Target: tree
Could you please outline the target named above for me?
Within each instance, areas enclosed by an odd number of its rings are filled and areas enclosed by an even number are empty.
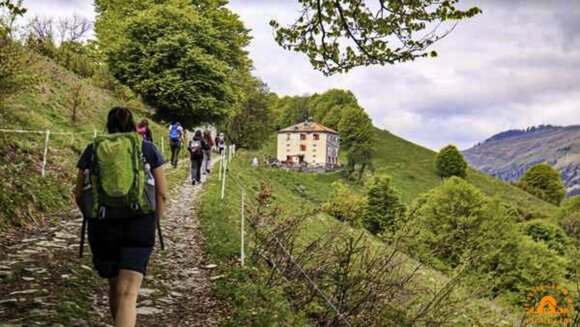
[[[556,215],[556,219],[565,232],[578,243],[580,244],[580,195],[576,195],[571,197],[563,202],[558,211]]]
[[[156,108],[156,112],[159,117],[168,120],[178,120],[186,126],[194,126],[203,123],[221,122],[227,117],[240,95],[239,85],[235,83],[234,79],[240,71],[248,70],[250,62],[243,48],[249,41],[248,32],[238,18],[227,9],[221,1],[201,1],[173,0],[161,2],[155,1],[127,1],[101,0],[96,2],[99,15],[96,26],[97,35],[107,56],[110,69],[114,76],[141,96],[145,102]]]
[[[386,176],[376,176],[371,182],[367,191],[367,199],[368,203],[364,213],[363,220],[365,228],[374,234],[380,234],[386,231],[393,232],[397,229],[397,226],[405,216],[406,208],[402,201],[399,193],[392,185],[391,178]]]
[[[362,226],[362,218],[365,212],[367,205],[367,197],[356,193],[346,184],[337,180],[337,182],[332,183],[332,192],[327,201],[322,205],[322,210],[338,220],[349,223],[353,227],[358,228]]]
[[[534,241],[541,242],[545,243],[549,248],[557,252],[558,254],[563,255],[566,249],[568,241],[566,237],[566,234],[563,229],[556,225],[552,223],[546,222],[539,220],[534,220],[523,223],[523,230],[524,234],[530,236]]]
[[[503,294],[514,304],[521,300],[521,293],[545,282],[559,283],[565,278],[565,262],[561,256],[542,241],[538,242],[527,236],[522,234],[517,224],[516,211],[498,200],[487,198],[475,187],[463,179],[456,177],[447,178],[439,187],[430,191],[413,206],[410,214],[406,219],[409,230],[402,229],[400,233],[407,245],[407,253],[413,253],[416,258],[444,271],[448,271],[460,266],[465,266],[474,285],[481,285],[481,291],[493,297]]]
[[[527,170],[517,183],[516,185],[525,190],[529,193],[556,205],[559,205],[566,195],[566,189],[559,172],[556,169],[549,165],[544,163],[540,163]]]
[[[427,52],[430,46],[450,33],[457,23],[440,32],[440,26],[449,21],[455,21],[472,17],[482,12],[479,8],[475,7],[463,10],[457,8],[458,0],[439,1],[433,0],[408,1],[404,0],[366,0],[299,0],[301,7],[301,13],[298,19],[288,27],[283,27],[275,20],[269,23],[275,29],[275,41],[285,49],[304,53],[308,56],[313,67],[328,75],[345,72],[355,67],[373,65],[383,65],[411,61],[419,57],[436,56],[436,51]]]
[[[227,135],[236,146],[240,148],[257,149],[267,141],[273,129],[273,118],[271,98],[269,96],[270,92],[266,84],[256,78],[250,77],[245,78],[245,86],[242,97],[234,113],[228,120],[226,128]]]
[[[0,0],[0,37],[5,37],[9,35],[11,31],[11,27],[16,18],[25,14],[27,10],[22,6],[22,0]]]
[[[23,71],[29,64],[31,58],[19,43],[14,41],[11,37],[11,27],[16,18],[23,15],[26,11],[22,6],[22,1],[4,0],[0,0],[0,103],[4,98],[22,88],[26,83],[26,77]]]
[[[348,152],[347,157],[347,168],[350,176],[354,172],[357,164],[359,165],[359,181],[365,169],[371,164],[372,154],[372,147],[374,139],[374,128],[371,120],[361,107],[350,105],[342,110],[341,120],[338,125],[338,130],[341,136],[341,147]]]
[[[448,145],[439,151],[436,157],[436,170],[438,175],[443,178],[448,178],[454,176],[465,178],[467,175],[467,164],[459,150],[453,145]]]

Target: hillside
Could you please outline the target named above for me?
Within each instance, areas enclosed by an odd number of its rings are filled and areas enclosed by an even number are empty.
[[[328,186],[337,180],[345,181],[341,173],[319,174],[309,174],[290,172],[277,169],[254,168],[250,166],[251,158],[263,153],[241,151],[230,165],[224,200],[220,198],[221,183],[214,173],[200,204],[200,222],[206,238],[206,245],[209,258],[220,264],[223,277],[218,280],[216,288],[218,297],[231,306],[231,312],[222,322],[222,326],[314,326],[307,317],[327,309],[322,299],[309,290],[293,293],[293,289],[302,289],[298,284],[306,281],[298,275],[296,279],[282,281],[276,272],[277,264],[267,260],[263,253],[256,253],[256,230],[248,225],[246,230],[248,255],[246,268],[239,268],[237,260],[240,249],[240,211],[241,187],[246,189],[246,205],[247,215],[254,215],[255,204],[260,197],[261,185],[267,185],[272,191],[272,208],[280,214],[280,221],[305,214],[303,225],[299,229],[296,245],[282,232],[280,237],[290,243],[298,261],[305,260],[307,272],[314,273],[316,263],[303,258],[300,253],[309,241],[325,239],[337,231],[357,235],[362,233],[370,237],[363,229],[350,227],[323,213],[319,209],[328,198],[332,189]],[[473,296],[468,286],[459,286],[452,294],[453,303],[461,303],[461,309],[449,305],[441,315],[453,326],[515,326],[519,318],[508,305],[504,307],[497,302]],[[404,287],[409,287],[390,303],[390,310],[401,315],[399,323],[410,316],[449,280],[446,275],[422,265]],[[412,271],[416,262],[402,254],[403,266],[393,274],[408,273]],[[369,237],[372,249],[379,251],[385,247],[379,239]],[[323,286],[326,292],[333,292],[329,277],[329,284]],[[355,184],[351,184],[354,193],[361,191]],[[279,263],[291,272],[295,268]],[[253,218],[245,216],[249,222]],[[262,266],[265,261],[268,267]]]
[[[115,105],[127,105],[127,101],[121,99],[111,92],[92,85],[90,80],[81,78],[44,57],[39,57],[26,73],[34,77],[34,84],[9,98],[0,107],[0,128],[58,132],[85,132],[80,135],[51,135],[47,154],[46,176],[41,178],[41,170],[45,134],[28,134],[0,133],[0,177],[4,182],[0,184],[0,229],[9,225],[24,225],[41,220],[42,215],[67,208],[72,204],[71,189],[76,171],[74,167],[81,152],[92,137],[94,129],[99,133],[103,131],[108,110]],[[78,109],[77,120],[73,124],[71,108],[73,89],[82,85],[80,94],[81,104]],[[148,109],[137,100],[130,100],[128,105],[133,109],[136,119],[149,116]],[[152,121],[152,126],[155,141],[160,141],[161,127]]]
[[[469,149],[464,151],[465,158],[472,166],[488,174],[510,182],[517,181],[529,167],[538,163],[545,162],[557,168],[560,172],[570,195],[580,193],[580,126],[569,126],[565,127],[551,126],[540,126],[521,130],[512,130],[500,133]]]
[[[407,202],[411,201],[419,195],[440,184],[441,180],[436,174],[434,164],[435,152],[403,139],[387,131],[376,129],[376,135],[375,156],[373,160],[373,164],[376,173],[391,175],[395,186],[401,191],[402,195]],[[518,209],[526,219],[546,217],[554,213],[555,207],[509,184],[473,169],[469,169],[467,180],[471,182],[489,196],[496,196]]]

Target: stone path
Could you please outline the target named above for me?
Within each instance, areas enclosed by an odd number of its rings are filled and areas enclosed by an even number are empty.
[[[90,254],[86,246],[84,260],[77,259],[80,224],[80,213],[74,210],[59,222],[52,222],[24,238],[9,244],[0,244],[0,326],[110,326],[112,322],[109,315],[106,282],[98,278],[90,266]],[[215,326],[225,310],[213,299],[211,281],[220,278],[215,265],[205,260],[203,247],[204,239],[195,216],[196,199],[202,191],[203,185],[192,186],[186,179],[168,204],[166,218],[162,223],[165,240],[165,251],[156,248],[138,300],[138,326]],[[68,317],[80,317],[68,321]]]

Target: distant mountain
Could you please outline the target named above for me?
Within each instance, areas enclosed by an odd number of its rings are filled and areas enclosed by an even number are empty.
[[[471,166],[491,175],[507,181],[517,181],[529,167],[538,163],[545,162],[557,168],[561,173],[569,195],[580,194],[580,124],[566,127],[547,125],[541,125],[521,130],[510,130],[497,134],[469,149],[463,152],[466,159]]]

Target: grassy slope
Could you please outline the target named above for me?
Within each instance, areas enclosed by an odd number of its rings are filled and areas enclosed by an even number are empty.
[[[206,246],[210,258],[222,264],[226,278],[218,282],[218,295],[232,307],[231,315],[222,323],[226,326],[256,326],[285,325],[300,326],[306,324],[303,313],[292,312],[291,305],[283,295],[283,290],[276,288],[264,289],[265,281],[259,272],[252,268],[244,269],[234,268],[238,265],[232,259],[239,257],[240,183],[248,189],[249,198],[256,194],[261,183],[267,183],[274,191],[275,205],[281,207],[286,214],[319,207],[329,196],[329,184],[341,178],[339,174],[328,174],[324,175],[292,173],[274,169],[255,169],[250,167],[249,163],[253,153],[239,152],[240,156],[232,163],[230,171],[231,177],[228,181],[225,200],[221,200],[219,194],[220,184],[215,173],[212,177],[202,200],[200,212],[201,223],[206,239]],[[510,312],[487,300],[470,298],[466,289],[459,289],[456,294],[465,304],[461,312],[453,317],[455,326],[507,326],[515,324]],[[333,218],[319,213],[310,219],[301,236],[303,240],[313,239],[333,228],[351,228],[338,222]],[[431,269],[422,269],[415,281],[417,289],[429,290],[433,291],[445,281],[446,277]],[[248,247],[252,244],[251,238],[252,232],[248,229]],[[381,243],[377,241],[375,246],[380,247]]]
[[[407,202],[411,201],[419,195],[438,185],[441,181],[435,172],[434,164],[435,152],[405,140],[386,131],[376,129],[376,135],[377,139],[373,164],[376,173],[392,175],[394,184],[401,192],[403,197]],[[514,186],[470,168],[467,179],[489,196],[496,196],[518,209],[529,218],[547,217],[553,214],[556,207],[529,194]]]
[[[114,105],[128,105],[108,91],[92,86],[88,80],[84,80],[47,59],[40,57],[27,73],[36,75],[35,82],[29,88],[14,95],[0,106],[0,128],[11,129],[40,130],[49,129],[53,132],[90,132],[85,135],[75,137],[58,135],[51,136],[47,165],[47,175],[44,179],[40,177],[43,147],[45,135],[39,134],[12,134],[0,133],[0,179],[4,181],[0,186],[0,228],[12,225],[24,225],[37,220],[42,214],[63,210],[71,205],[71,187],[74,181],[75,165],[80,153],[91,139],[93,129],[103,132],[108,110]],[[77,124],[71,122],[71,88],[79,82],[83,85],[82,93],[83,103],[80,109]],[[131,100],[130,104],[136,118],[149,116],[147,108],[136,100]],[[158,125],[153,123],[154,140],[160,142],[159,135],[165,135],[165,131]]]

